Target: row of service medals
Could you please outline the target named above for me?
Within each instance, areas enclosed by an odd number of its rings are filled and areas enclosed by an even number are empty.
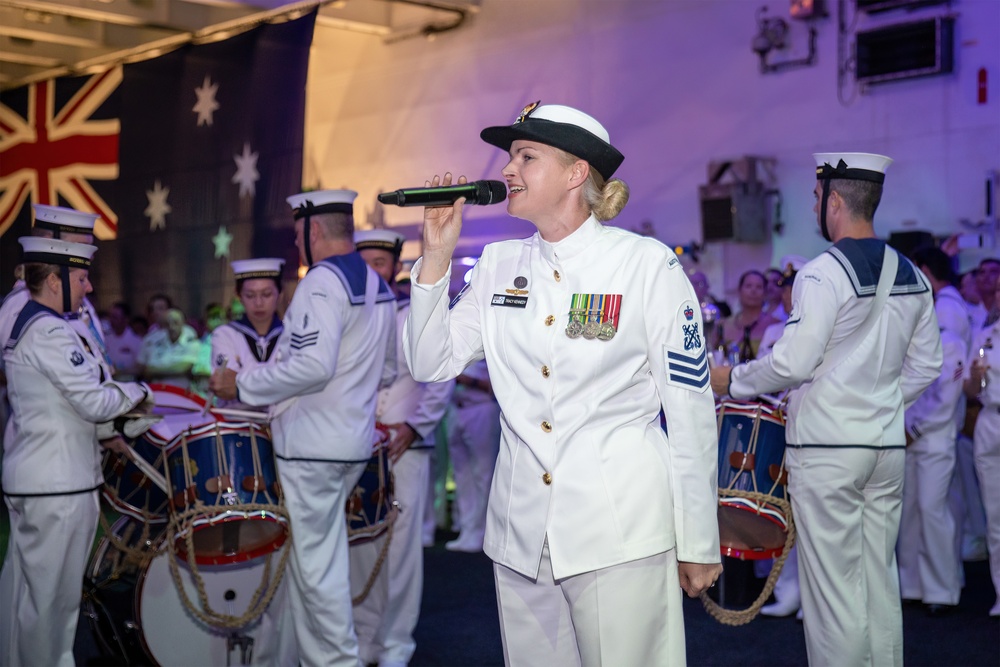
[[[618,294],[574,294],[572,298],[569,320],[566,330],[566,335],[573,340],[582,336],[586,339],[611,340],[615,335],[617,331],[622,295]]]

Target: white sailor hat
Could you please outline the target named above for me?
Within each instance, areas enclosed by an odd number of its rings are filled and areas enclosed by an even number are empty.
[[[379,249],[388,251],[398,258],[401,252],[406,239],[402,234],[388,229],[373,229],[371,230],[356,230],[354,235],[355,249],[359,251],[366,249]]]
[[[286,260],[279,258],[254,258],[256,259],[233,260],[231,264],[236,280],[260,278],[267,278],[280,279],[282,272],[282,267]]]
[[[99,215],[64,207],[39,204],[33,204],[35,220],[34,226],[41,229],[48,229],[58,233],[62,232],[84,234],[93,234],[95,223]]]
[[[815,153],[817,180],[824,180],[839,179],[868,181],[883,184],[886,170],[893,160],[886,156],[868,153]]]
[[[782,272],[782,277],[779,281],[779,285],[783,286],[787,285],[791,285],[794,280],[796,274],[808,263],[808,259],[799,255],[787,255],[781,258],[779,266]]]
[[[89,269],[94,254],[97,249],[94,245],[70,242],[57,239],[38,237],[22,237],[18,239],[22,247],[22,263],[32,263],[53,264],[75,268]]]
[[[534,141],[556,147],[588,162],[607,180],[611,177],[624,160],[624,155],[611,145],[608,132],[596,119],[574,108],[561,105],[549,105],[539,106],[541,102],[534,102],[525,107],[512,125],[489,127],[483,130],[480,136],[485,141],[504,150],[509,150],[512,143],[519,139]]]
[[[316,190],[318,191],[305,192],[288,197],[286,201],[293,209],[293,215],[296,220],[309,216],[325,213],[342,213],[353,214],[353,203],[358,193],[351,190]]]

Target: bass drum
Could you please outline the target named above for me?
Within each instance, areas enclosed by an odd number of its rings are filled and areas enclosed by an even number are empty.
[[[188,610],[178,591],[171,573],[168,554],[163,549],[164,527],[146,524],[147,530],[144,537],[144,524],[124,516],[111,528],[114,541],[124,543],[133,553],[141,549],[154,556],[144,564],[130,565],[122,552],[108,536],[100,541],[88,568],[85,601],[92,609],[91,618],[95,634],[104,651],[133,664],[172,666],[249,664],[255,639],[260,639],[261,622],[259,618],[247,627],[233,630],[208,626],[196,619]],[[266,571],[264,558],[237,564],[199,567],[210,607],[237,617],[245,612]],[[198,605],[198,590],[185,562],[179,560],[178,567],[188,599]]]

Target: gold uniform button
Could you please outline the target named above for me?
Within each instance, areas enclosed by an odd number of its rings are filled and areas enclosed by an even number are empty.
[[[554,277],[557,282],[561,280],[561,278],[560,274],[557,270],[555,271],[554,272]]]
[[[555,318],[553,315],[550,315],[546,317],[545,322],[546,326],[551,326],[554,324]]]
[[[543,481],[545,485],[551,485],[552,481],[552,475],[547,472],[542,475],[542,481]]]
[[[541,426],[542,430],[547,433],[551,432],[552,428],[550,423],[546,421],[542,421]]]
[[[548,378],[550,376],[550,372],[549,368],[545,365],[544,364],[541,368],[541,373],[544,378]]]

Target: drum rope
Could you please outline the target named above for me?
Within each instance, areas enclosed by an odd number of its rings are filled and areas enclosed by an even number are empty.
[[[254,486],[251,498],[252,503],[258,502],[257,498],[258,494],[258,481],[264,479],[263,470],[256,439],[256,426],[253,424],[248,424],[250,432],[251,450],[253,464]],[[237,479],[233,482],[239,487],[241,483]]]
[[[215,426],[215,437],[216,445],[215,449],[216,455],[216,469],[220,471],[220,478],[228,479],[231,485],[236,482],[231,478],[228,461],[225,450],[220,427],[217,423]],[[220,482],[216,495],[215,504],[225,504],[221,502],[225,494],[229,493],[233,493],[234,489],[230,486],[229,488],[225,487]]]
[[[99,515],[101,528],[110,544],[115,548],[116,552],[112,557],[112,570],[108,578],[116,581],[126,569],[135,568],[142,571],[158,553],[158,548],[151,545],[150,535],[151,517],[144,512],[145,517],[142,523],[142,530],[138,540],[133,543],[139,546],[130,545],[130,539],[134,530],[134,523],[130,523],[124,531],[121,538],[115,535],[103,511]]]
[[[356,597],[352,597],[352,606],[356,606],[360,604],[367,598],[386,559],[393,536],[396,513],[392,513],[387,518],[388,526],[386,532],[386,538],[382,546],[378,557],[372,571],[367,580],[363,589]]]
[[[238,616],[221,613],[211,607],[203,580],[197,564],[194,543],[194,519],[203,517],[212,508],[200,507],[186,510],[172,516],[167,527],[167,550],[171,574],[183,604],[197,619],[209,626],[225,628],[242,628],[256,621],[267,608],[277,591],[283,577],[291,550],[291,534],[290,527],[276,572],[272,574],[271,566],[273,553],[267,555],[260,585],[251,597],[245,612]],[[178,564],[176,543],[179,535],[184,536],[187,554],[187,563],[198,594],[199,608],[190,599],[183,584]],[[259,511],[271,512],[283,518],[288,526],[288,515],[282,507],[262,504],[247,504],[240,507],[248,514]],[[221,507],[221,512],[232,511]]]
[[[781,509],[787,519],[786,539],[780,555],[774,559],[773,564],[762,591],[755,601],[747,609],[741,610],[726,609],[713,600],[705,590],[701,593],[700,598],[706,611],[719,622],[731,626],[745,625],[754,619],[771,594],[790,551],[795,542],[796,534],[791,506],[788,501],[766,494],[744,491],[734,491],[719,489],[719,496],[747,498],[757,502],[759,507],[765,502],[776,506]]]

